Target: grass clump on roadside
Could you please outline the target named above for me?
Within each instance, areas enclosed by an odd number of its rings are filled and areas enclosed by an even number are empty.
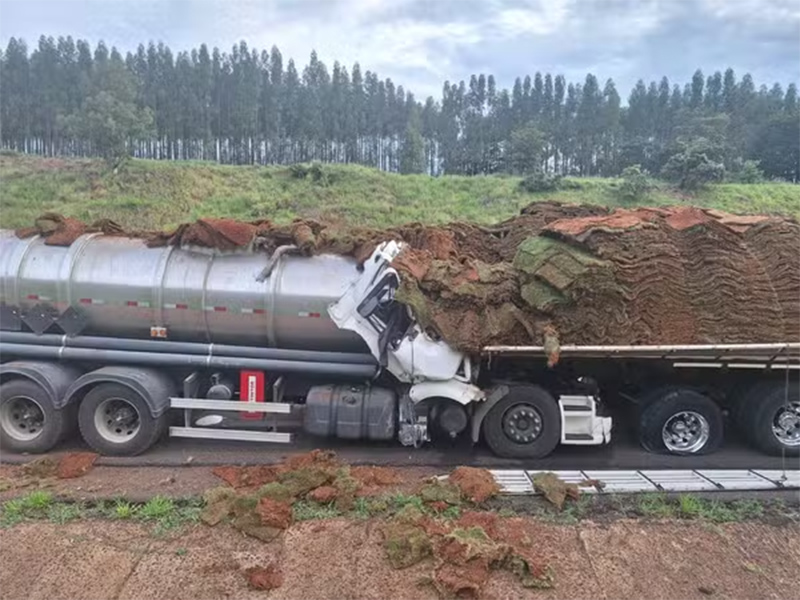
[[[54,510],[54,496],[49,492],[41,490],[35,490],[19,498],[13,499],[4,503],[2,507],[2,514],[0,517],[0,524],[4,527],[12,526],[27,519],[42,519],[47,518]]]
[[[54,503],[49,507],[47,516],[48,520],[57,524],[63,524],[75,520],[83,518],[85,515],[85,507],[80,503]]]
[[[292,506],[293,517],[295,521],[301,521],[333,518],[342,515],[333,505],[326,504],[322,504],[312,501],[302,500],[294,503]]]
[[[49,492],[37,490],[20,497],[6,501],[0,508],[0,527],[11,527],[24,521],[45,520],[58,524],[62,524],[79,519],[135,520],[154,524],[154,534],[159,535],[169,530],[197,521],[201,506],[201,500],[193,499],[177,501],[160,496],[155,497],[144,503],[129,502],[122,499],[92,503],[69,501],[57,499]]]
[[[641,516],[661,519],[674,518],[709,521],[717,523],[736,522],[762,517],[765,513],[765,503],[761,501],[742,499],[725,502],[718,500],[699,497],[691,494],[683,494],[677,497],[669,497],[663,493],[643,494],[637,499],[636,504],[637,511]]]
[[[129,502],[119,500],[114,504],[113,511],[113,518],[122,520],[131,519],[136,513],[138,507]]]
[[[726,503],[715,500],[709,500],[690,495],[683,495],[678,498],[678,515],[683,518],[692,518],[706,520],[714,522],[736,522],[761,517],[765,513],[763,504],[755,500],[737,500]]]
[[[561,510],[542,497],[526,497],[523,502],[521,498],[505,497],[497,498],[487,506],[501,517],[521,516],[526,515],[551,523],[563,525],[575,524],[585,519],[599,519],[612,520],[621,518],[634,519],[681,520],[705,522],[711,525],[762,519],[800,522],[800,505],[796,502],[787,502],[780,498],[751,498],[724,500],[692,494],[673,495],[661,492],[639,494],[582,494],[575,500],[566,501]]]
[[[761,518],[769,511],[776,513],[786,513],[786,507],[779,502],[773,502],[769,500],[741,499],[726,501],[701,497],[691,494],[683,494],[676,497],[670,497],[663,493],[641,494],[635,501],[635,511],[639,516],[662,519],[678,518],[683,519],[708,521],[716,523],[735,522]]]
[[[160,496],[155,496],[141,506],[135,511],[133,516],[140,520],[154,523],[155,527],[153,531],[154,535],[160,535],[170,530],[181,526],[198,522],[202,504],[201,500],[191,499],[181,503],[176,503],[173,499]],[[120,505],[116,505],[115,513]]]
[[[636,501],[636,507],[641,516],[657,518],[671,518],[675,516],[676,512],[676,506],[664,493],[653,493],[651,494],[645,494],[639,497]]]

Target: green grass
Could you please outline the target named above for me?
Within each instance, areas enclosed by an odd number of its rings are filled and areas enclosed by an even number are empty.
[[[637,508],[639,513],[644,516],[658,518],[669,518],[675,516],[675,507],[665,494],[659,493],[654,493],[650,494],[644,494],[637,499]]]
[[[153,524],[153,535],[161,535],[170,530],[192,523],[198,522],[202,504],[201,499],[192,499],[177,501],[165,497],[157,496],[144,503],[133,503],[122,500],[112,501],[101,501],[95,504],[57,500],[49,493],[44,491],[35,491],[21,497],[7,501],[0,506],[0,527],[10,527],[26,520],[48,520],[53,523],[62,524],[73,520],[89,518],[124,520],[136,520]]]
[[[22,497],[10,500],[6,502],[2,505],[2,512],[0,512],[0,526],[5,527],[12,526],[26,519],[35,518],[46,518],[51,515],[55,507],[53,495],[47,491],[37,490],[29,493]]]
[[[666,495],[658,493],[641,495],[637,500],[637,511],[641,516],[657,518],[676,518],[703,520],[715,523],[736,522],[762,517],[765,512],[764,503],[756,500],[748,500],[744,499],[727,502],[711,499],[702,498],[689,494],[680,495],[677,499],[670,499]]]
[[[491,223],[516,215],[520,208],[534,201],[555,200],[617,206],[624,204],[618,192],[619,180],[606,178],[569,179],[569,189],[531,194],[518,189],[520,178],[501,176],[447,176],[436,178],[420,175],[403,176],[356,165],[328,164],[310,168],[231,166],[196,161],[180,162],[132,160],[114,175],[102,161],[79,159],[47,159],[31,156],[2,154],[0,158],[0,224],[4,227],[28,226],[41,212],[54,211],[90,222],[102,218],[113,219],[129,229],[161,229],[201,217],[226,216],[245,220],[266,219],[286,223],[297,217],[315,218],[355,225],[395,225],[412,221],[443,223],[456,220]],[[786,183],[744,184],[723,184],[712,186],[693,197],[684,196],[661,183],[640,204],[649,205],[690,203],[735,212],[764,212],[800,216],[800,186]]]
[[[165,518],[176,510],[175,502],[172,499],[161,496],[155,496],[143,505],[137,512],[137,516],[143,520],[156,520]]]
[[[342,515],[333,505],[325,505],[310,501],[301,500],[294,503],[292,507],[294,521],[300,521],[322,519],[332,518]]]
[[[113,518],[119,519],[123,520],[132,518],[136,513],[137,507],[129,502],[120,500],[115,503],[113,510]]]
[[[408,506],[416,509],[422,512],[427,512],[428,508],[425,504],[424,500],[418,495],[410,495],[402,493],[398,493],[388,497],[389,508],[391,512],[398,512]]]
[[[80,503],[55,503],[48,508],[47,515],[48,520],[54,523],[60,524],[79,519],[84,518],[85,514],[85,507]]]

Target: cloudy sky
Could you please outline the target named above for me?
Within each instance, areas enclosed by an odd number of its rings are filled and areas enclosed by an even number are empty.
[[[457,81],[477,72],[494,73],[500,85],[510,86],[515,76],[538,71],[564,74],[570,80],[580,80],[590,71],[602,81],[612,76],[624,97],[638,78],[647,80],[666,75],[674,82],[687,82],[697,66],[708,73],[731,66],[740,74],[751,71],[757,84],[800,81],[800,0],[0,0],[0,42],[4,48],[11,36],[23,37],[32,47],[40,35],[70,35],[96,43],[100,38],[124,51],[135,49],[139,42],[165,41],[175,52],[205,43],[225,49],[241,39],[260,49],[277,45],[285,57],[304,65],[312,48],[330,66],[337,59],[349,67],[355,61],[414,92],[418,98],[431,94],[438,98],[443,80]]]

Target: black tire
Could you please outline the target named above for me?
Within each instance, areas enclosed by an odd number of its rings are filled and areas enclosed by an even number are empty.
[[[636,435],[640,441],[640,444],[651,452],[656,452],[656,450],[651,450],[645,446],[643,441],[644,437],[642,433],[642,416],[647,409],[655,402],[672,392],[685,389],[680,386],[672,384],[664,384],[644,391],[636,397],[636,412],[633,418],[635,431]]]
[[[800,445],[790,445],[779,440],[773,430],[773,425],[778,418],[780,413],[787,409],[787,391],[786,384],[782,382],[765,382],[752,387],[744,401],[745,403],[741,413],[742,417],[741,427],[750,443],[763,452],[770,455],[800,456]],[[800,385],[791,382],[788,387],[789,410],[797,410],[800,405]]]
[[[152,417],[149,406],[141,396],[131,389],[123,385],[114,383],[103,383],[90,390],[81,402],[78,414],[78,423],[82,437],[90,447],[100,454],[116,456],[135,456],[149,449],[163,434],[168,423],[168,411],[156,418]],[[138,414],[138,429],[132,428],[131,432],[120,431],[117,439],[109,439],[110,434],[99,431],[95,419],[96,413],[103,403],[114,399],[123,401],[134,408]],[[114,427],[109,423],[109,429]]]
[[[640,414],[644,412],[653,402],[659,400],[667,394],[673,391],[687,389],[677,385],[672,385],[666,384],[661,386],[650,389],[643,392],[636,397],[636,403],[639,408]]]
[[[640,444],[649,452],[682,455],[698,455],[709,454],[715,451],[722,443],[724,431],[723,418],[721,410],[712,400],[696,391],[684,388],[669,387],[658,398],[651,398],[649,404],[641,414],[639,425],[639,432]],[[709,427],[709,435],[704,444],[700,447],[685,451],[667,448],[663,439],[662,432],[665,425],[674,417],[683,412],[693,412],[704,418]]]
[[[46,391],[35,382],[25,379],[15,379],[0,385],[0,448],[5,451],[36,454],[47,452],[62,440],[69,427],[69,417],[74,414],[67,409],[57,410]],[[27,425],[21,422],[16,427],[13,409],[21,400],[41,415],[41,427],[38,433],[27,439],[31,435]]]
[[[485,441],[494,454],[508,458],[541,458],[550,454],[559,443],[561,436],[561,421],[559,408],[553,396],[539,386],[517,386],[511,388],[508,394],[499,401],[489,410],[482,424],[482,429]],[[520,443],[511,439],[504,428],[504,419],[508,413],[519,407],[529,407],[536,411],[541,421],[541,430],[531,442]]]
[[[764,382],[754,384],[744,385],[735,390],[729,395],[728,400],[731,408],[730,411],[731,419],[736,428],[745,438],[749,438],[749,422],[752,417],[753,404],[748,401],[754,394],[759,396],[761,395],[757,390],[764,387]]]

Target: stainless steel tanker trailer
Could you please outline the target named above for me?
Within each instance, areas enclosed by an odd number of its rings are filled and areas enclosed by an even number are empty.
[[[312,435],[364,440],[397,440],[405,446],[419,446],[439,436],[445,440],[466,436],[505,457],[536,458],[549,454],[559,444],[595,445],[610,442],[613,411],[634,423],[642,444],[651,451],[687,454],[711,452],[721,444],[724,429],[737,424],[752,443],[769,453],[800,452],[800,396],[789,369],[798,368],[799,343],[691,346],[562,346],[559,365],[548,369],[543,347],[488,347],[478,356],[467,356],[423,331],[408,308],[393,299],[401,276],[390,266],[403,244],[386,241],[361,266],[350,258],[330,255],[302,256],[283,246],[270,255],[255,251],[226,252],[196,247],[148,247],[142,239],[86,234],[67,247],[47,245],[42,237],[19,239],[10,231],[0,232],[0,445],[5,451],[47,452],[77,428],[86,443],[101,454],[132,455],[145,451],[162,436],[290,443],[297,427]]]

